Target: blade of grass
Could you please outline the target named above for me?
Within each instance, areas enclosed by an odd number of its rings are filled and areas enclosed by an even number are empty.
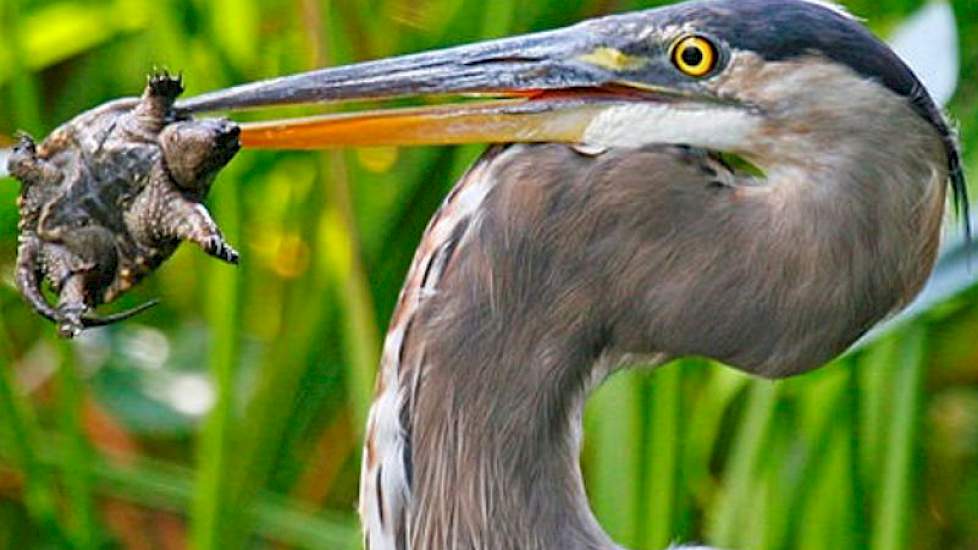
[[[101,537],[97,523],[92,491],[91,469],[92,451],[82,427],[82,410],[84,389],[78,373],[73,351],[68,342],[58,341],[61,359],[58,379],[60,383],[58,399],[60,410],[61,431],[65,434],[67,444],[61,468],[67,492],[69,516],[69,534],[74,547],[80,549],[97,548]]]
[[[677,488],[681,478],[679,463],[681,437],[679,432],[681,408],[681,389],[683,364],[679,363],[657,370],[648,384],[647,401],[644,407],[652,412],[645,418],[643,439],[647,443],[642,455],[647,461],[644,469],[643,508],[644,519],[640,522],[645,548],[664,548],[680,534],[676,531],[677,516]]]
[[[228,530],[248,528],[227,520],[247,503],[231,501],[230,481],[234,470],[232,441],[234,425],[234,397],[236,393],[235,377],[240,345],[240,288],[241,274],[229,266],[208,260],[209,278],[207,289],[206,311],[211,329],[210,354],[210,371],[216,391],[216,400],[198,440],[197,475],[192,523],[192,539],[197,550],[208,550],[225,547],[224,543]],[[213,207],[215,218],[220,220],[228,239],[232,242],[240,241],[238,186],[221,184],[214,185]],[[233,164],[225,176],[232,179],[235,171]]]
[[[819,459],[818,470],[814,475],[814,487],[809,498],[796,513],[804,518],[800,525],[799,534],[791,547],[800,550],[823,550],[827,548],[835,548],[840,549],[853,548],[851,541],[846,538],[847,526],[846,514],[851,496],[848,492],[849,485],[845,478],[851,466],[847,461],[847,442],[837,422],[828,437],[829,442]]]
[[[848,442],[848,456],[850,487],[852,497],[850,519],[848,530],[854,547],[860,549],[868,548],[868,538],[865,527],[870,525],[866,499],[866,486],[862,460],[863,453],[862,448],[863,443],[860,436],[862,427],[861,406],[863,395],[859,384],[858,361],[847,361],[847,376],[846,387],[844,395],[843,424]]]
[[[259,34],[259,27],[261,20],[258,2],[247,0],[211,0],[210,5],[209,18],[215,42],[223,49],[229,61],[239,70],[255,65],[255,59],[260,41],[255,39]]]
[[[779,491],[772,491],[771,513],[766,526],[769,547],[787,549],[797,547],[804,535],[807,518],[801,511],[806,510],[806,504],[814,500],[826,471],[825,459],[832,451],[832,444],[837,438],[838,425],[845,420],[845,412],[842,407],[849,369],[835,368],[825,373],[817,373],[804,380],[797,380],[797,397],[793,400],[797,405],[798,412],[792,423],[783,418],[777,427],[783,433],[779,436],[793,443],[783,455],[775,455],[769,461],[769,468],[782,470]],[[787,464],[783,457],[793,457]]]
[[[640,509],[641,503],[641,467],[644,460],[641,450],[641,438],[636,435],[641,433],[641,389],[643,372],[627,371],[615,375],[601,386],[588,401],[585,422],[588,435],[586,440],[587,474],[587,486],[593,510],[602,525],[615,541],[626,546],[635,547],[638,543]]]
[[[483,11],[483,18],[481,32],[481,38],[494,38],[504,36],[511,32],[516,12],[516,0],[496,0],[496,1],[479,5],[479,9]]]
[[[290,420],[294,418],[294,406],[301,389],[299,385],[310,365],[302,360],[310,355],[309,347],[315,337],[314,332],[319,326],[317,309],[308,307],[308,296],[318,294],[323,290],[302,277],[306,269],[297,267],[295,272],[288,275],[296,281],[285,287],[281,297],[266,307],[270,316],[280,319],[276,332],[265,337],[273,339],[264,351],[252,394],[244,410],[244,417],[248,419],[248,430],[242,432],[237,440],[235,459],[237,466],[227,487],[234,502],[251,502],[262,488],[267,487],[284,441]],[[314,239],[314,218],[318,211],[305,208],[303,203],[309,199],[304,178],[290,174],[289,187],[282,191],[276,190],[272,192],[282,198],[289,216],[284,219],[272,212],[265,212],[264,232],[277,235],[292,234],[303,246]],[[232,529],[223,544],[232,547],[245,546],[251,533],[249,529]],[[299,17],[311,27],[320,17],[310,2],[302,2],[303,7],[312,8]],[[223,2],[215,5],[215,10],[233,12],[233,3]],[[248,52],[242,47],[235,61],[240,64]],[[225,37],[223,46],[228,49],[237,38]],[[249,4],[246,12],[257,11],[257,6]],[[223,520],[240,521],[238,515]],[[255,14],[245,13],[249,18]]]
[[[283,318],[280,335],[269,348],[252,398],[246,410],[249,425],[262,427],[239,440],[237,456],[238,467],[232,485],[235,501],[250,500],[260,488],[267,485],[275,467],[282,466],[279,452],[286,439],[290,420],[295,418],[293,404],[302,393],[300,385],[312,364],[304,360],[312,354],[311,348],[323,335],[320,310],[308,307],[310,294],[321,294],[324,290],[322,281],[314,280],[306,284],[294,283],[287,291],[279,313]],[[359,247],[342,155],[333,155],[331,165],[322,164],[318,179],[324,180],[328,217],[322,223],[336,222],[336,230],[329,232],[342,242],[330,242],[328,258],[335,258],[337,249],[345,251],[334,276],[343,289],[337,296],[346,319],[343,337],[348,386],[354,411],[359,414],[356,432],[362,432],[370,402],[373,374],[377,360],[378,330],[373,318],[373,305],[359,261]],[[298,232],[304,242],[316,242],[315,233],[324,208],[305,208],[303,204],[311,198],[297,191],[289,196],[291,214],[280,230]],[[313,64],[325,63],[328,58],[324,49],[321,30],[311,22],[323,20],[316,3],[305,2],[300,5],[300,16],[310,19],[305,28],[314,51],[311,56]],[[229,546],[237,547],[245,544],[247,531],[238,530],[230,534]],[[331,450],[346,448],[348,453],[334,459],[341,464],[349,455],[350,447],[342,441]],[[289,467],[300,471],[306,465],[296,464]],[[314,193],[317,205],[323,201]]]
[[[56,508],[57,494],[49,469],[37,459],[37,447],[40,440],[37,422],[27,404],[15,391],[11,369],[9,367],[9,352],[6,338],[7,332],[2,317],[0,317],[0,333],[5,336],[0,338],[0,424],[3,443],[0,448],[7,449],[10,454],[8,459],[18,468],[25,481],[25,503],[28,513],[33,520],[56,544],[67,544],[67,538],[60,524]]]
[[[797,454],[797,430],[795,430],[794,415],[781,413],[773,421],[766,450],[767,460],[759,475],[761,487],[758,494],[764,495],[757,502],[764,510],[763,515],[755,511],[755,521],[748,527],[757,539],[753,542],[752,547],[767,550],[780,549],[784,544],[784,529],[794,509],[790,504],[799,484],[797,472],[790,457]]]
[[[134,457],[128,458],[125,464],[118,464],[101,457],[96,457],[86,467],[98,494],[130,501],[143,506],[183,513],[190,508],[195,498],[194,472],[189,469],[150,459]],[[252,526],[255,533],[268,540],[300,548],[319,548],[333,550],[358,548],[359,530],[353,517],[334,514],[315,514],[291,505],[277,497],[262,493],[254,502],[242,509],[242,520]],[[68,444],[64,438],[53,434],[45,434],[46,447],[36,459],[42,467],[59,469],[64,465]],[[6,451],[0,448],[0,458],[6,457]],[[62,549],[66,544],[57,544]]]
[[[890,429],[878,503],[871,545],[872,550],[902,550],[909,547],[914,474],[913,457],[917,427],[924,362],[925,330],[920,327],[912,327],[901,337],[898,349],[899,355],[892,371],[893,382],[892,391],[892,412],[890,416]]]
[[[306,285],[297,284],[286,291],[287,297],[282,307],[283,324],[278,337],[271,344],[264,355],[251,398],[245,409],[245,416],[248,420],[248,431],[242,430],[237,440],[235,455],[236,468],[230,483],[234,502],[249,502],[269,481],[278,467],[302,468],[304,464],[288,465],[281,464],[281,452],[291,422],[296,422],[295,407],[305,404],[306,395],[301,384],[314,364],[306,359],[315,355],[310,347],[321,334],[322,323],[316,308],[307,307],[310,290]],[[237,529],[227,545],[238,548],[246,542],[247,530]]]
[[[748,397],[746,411],[741,422],[724,476],[726,487],[719,499],[708,531],[710,542],[721,547],[738,547],[741,539],[740,530],[745,523],[745,514],[751,509],[750,502],[753,495],[753,478],[759,463],[778,395],[778,385],[769,381],[757,380],[752,382]]]
[[[897,338],[891,337],[882,340],[859,358],[858,380],[861,395],[859,416],[860,464],[861,477],[867,490],[867,494],[873,497],[868,504],[872,506],[878,498],[881,474],[879,465],[883,463],[887,438],[890,429],[888,397],[892,395],[890,386],[893,362],[898,353]]]
[[[324,153],[323,173],[327,181],[327,196],[328,206],[323,222],[326,226],[332,225],[334,230],[327,233],[333,237],[325,245],[335,247],[332,257],[338,261],[334,262],[331,270],[339,288],[337,296],[342,301],[344,354],[348,363],[347,370],[348,395],[353,413],[353,420],[358,439],[362,439],[373,394],[374,380],[379,358],[381,335],[374,313],[373,302],[362,263],[359,241],[352,208],[346,162],[341,153]]]
[[[690,418],[687,424],[686,435],[686,443],[683,449],[683,470],[699,507],[703,507],[713,500],[715,489],[715,479],[711,471],[711,462],[716,446],[725,438],[720,432],[725,413],[730,406],[748,386],[750,379],[747,375],[726,367],[713,364],[703,366],[707,370],[705,378],[698,386],[699,390],[690,404]]]
[[[348,364],[347,373],[348,397],[353,415],[353,424],[358,440],[362,440],[366,427],[367,416],[373,396],[374,379],[379,359],[381,340],[380,328],[374,315],[373,299],[364,269],[359,235],[351,195],[351,183],[345,157],[339,151],[321,154],[321,172],[325,178],[327,208],[322,223],[324,228],[333,228],[326,231],[323,246],[336,247],[329,256],[334,260],[328,269],[338,284],[343,316],[342,320],[344,351]],[[327,49],[326,41],[320,36],[313,41],[321,48],[319,58],[329,65],[337,62],[336,56]],[[322,18],[329,21],[333,18]]]

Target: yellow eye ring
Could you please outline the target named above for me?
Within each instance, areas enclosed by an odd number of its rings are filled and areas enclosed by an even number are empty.
[[[680,71],[689,76],[698,78],[705,76],[714,70],[718,62],[719,54],[712,42],[700,36],[686,36],[676,41],[671,49],[671,56],[672,62]]]

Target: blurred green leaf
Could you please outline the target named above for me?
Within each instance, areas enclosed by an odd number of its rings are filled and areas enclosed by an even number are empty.
[[[0,56],[0,84],[11,77],[11,73],[22,66],[35,72],[71,58],[102,44],[122,33],[134,32],[143,29],[150,21],[150,4],[139,0],[119,0],[114,3],[102,6],[84,5],[71,2],[60,2],[23,14],[18,20],[15,32],[11,33],[21,45],[19,50],[15,50],[6,56]],[[21,0],[8,0],[11,7]],[[12,60],[11,55],[18,57]]]

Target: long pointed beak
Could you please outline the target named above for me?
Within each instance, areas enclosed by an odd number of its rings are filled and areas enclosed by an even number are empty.
[[[645,58],[634,58],[600,44],[599,38],[579,26],[561,30],[487,42],[431,52],[309,72],[235,87],[198,96],[178,103],[176,107],[185,112],[250,109],[271,106],[362,100],[383,100],[406,97],[479,95],[503,99],[495,102],[484,101],[323,116],[243,124],[241,139],[244,147],[303,149],[354,146],[448,144],[487,142],[579,142],[590,122],[610,103],[632,100],[652,92],[621,85],[624,72],[645,68]]]
[[[531,99],[388,110],[349,114],[330,115],[242,124],[241,143],[245,148],[279,149],[309,149],[368,146],[444,145],[474,143],[539,142],[580,142],[587,128],[603,108],[599,100],[582,95],[582,99],[552,99],[542,95]]]

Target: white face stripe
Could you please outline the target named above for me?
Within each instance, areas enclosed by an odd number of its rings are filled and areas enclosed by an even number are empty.
[[[759,121],[744,110],[732,107],[700,108],[679,108],[669,105],[647,102],[609,107],[595,117],[583,134],[583,142],[589,145],[608,147],[622,147],[633,148],[651,144],[681,144],[714,150],[737,150],[759,128]]]
[[[410,428],[401,424],[401,412],[411,401],[412,393],[423,375],[424,364],[401,364],[400,360],[411,320],[424,299],[437,291],[437,285],[447,263],[443,253],[454,237],[460,240],[453,245],[460,248],[474,231],[484,199],[495,185],[496,179],[488,168],[499,157],[490,152],[474,165],[456,185],[430,223],[423,237],[409,272],[385,340],[379,374],[379,391],[370,409],[360,488],[360,513],[369,550],[399,550],[397,536],[402,532],[409,549],[411,540],[410,521],[406,516],[411,492],[404,456]],[[463,235],[456,235],[456,228],[463,223],[468,224]],[[411,356],[424,358],[423,349]]]

